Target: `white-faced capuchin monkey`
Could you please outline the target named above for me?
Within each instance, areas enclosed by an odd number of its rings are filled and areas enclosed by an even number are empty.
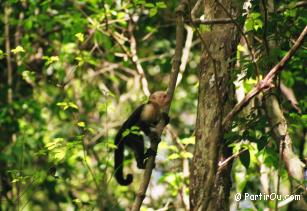
[[[129,117],[123,124],[119,130],[115,138],[115,144],[117,147],[114,154],[114,159],[115,177],[117,181],[120,185],[128,185],[133,181],[133,176],[130,174],[128,174],[125,180],[123,173],[124,149],[125,145],[132,149],[136,158],[137,166],[140,170],[145,168],[145,163],[144,159],[148,158],[149,156],[156,155],[156,152],[150,148],[149,148],[144,155],[144,138],[140,131],[142,131],[145,135],[149,137],[150,141],[156,137],[156,131],[154,131],[155,127],[162,117],[165,124],[168,124],[169,118],[167,114],[162,112],[162,110],[166,105],[169,101],[169,97],[167,96],[166,92],[162,91],[157,91],[150,95],[149,101],[145,104],[140,105]]]

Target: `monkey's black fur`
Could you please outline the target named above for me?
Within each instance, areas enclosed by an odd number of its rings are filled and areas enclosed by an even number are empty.
[[[136,160],[138,168],[143,169],[145,168],[145,164],[144,159],[152,155],[155,155],[155,153],[150,147],[144,155],[144,138],[140,131],[135,131],[134,128],[139,128],[145,135],[152,138],[155,134],[155,132],[151,130],[156,126],[162,117],[165,123],[168,124],[169,118],[167,114],[163,113],[161,114],[158,112],[159,115],[149,120],[142,119],[142,113],[146,109],[143,109],[151,103],[149,101],[147,104],[143,104],[137,108],[123,124],[119,130],[115,138],[115,145],[118,147],[115,151],[114,158],[115,178],[120,185],[128,185],[133,181],[133,176],[129,173],[125,179],[123,173],[124,150],[124,146],[127,145],[134,153]]]

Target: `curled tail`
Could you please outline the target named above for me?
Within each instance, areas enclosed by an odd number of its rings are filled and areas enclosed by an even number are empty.
[[[117,181],[120,185],[125,185],[125,186],[129,185],[132,181],[133,180],[133,176],[130,174],[127,175],[126,179],[124,179],[123,172],[124,151],[124,145],[123,140],[121,140],[122,133],[121,129],[116,136],[115,139],[115,144],[117,147],[117,149],[115,149],[114,156],[114,163],[115,177]]]

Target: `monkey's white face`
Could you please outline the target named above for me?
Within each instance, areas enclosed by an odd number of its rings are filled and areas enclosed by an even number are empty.
[[[168,97],[166,92],[162,91],[157,91],[155,92],[151,95],[149,99],[150,99],[150,101],[155,103],[158,104],[160,108],[164,107],[170,100],[169,97]]]

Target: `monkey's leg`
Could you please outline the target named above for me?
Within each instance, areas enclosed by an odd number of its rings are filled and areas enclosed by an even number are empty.
[[[156,156],[157,154],[158,153],[153,150],[154,149],[148,148],[145,154],[144,153],[144,157],[145,159],[151,156]]]
[[[134,134],[133,135],[129,135],[129,142],[128,146],[133,150],[136,160],[137,164],[137,166],[139,169],[143,169],[145,168],[144,161],[144,140],[142,135],[138,135]]]

